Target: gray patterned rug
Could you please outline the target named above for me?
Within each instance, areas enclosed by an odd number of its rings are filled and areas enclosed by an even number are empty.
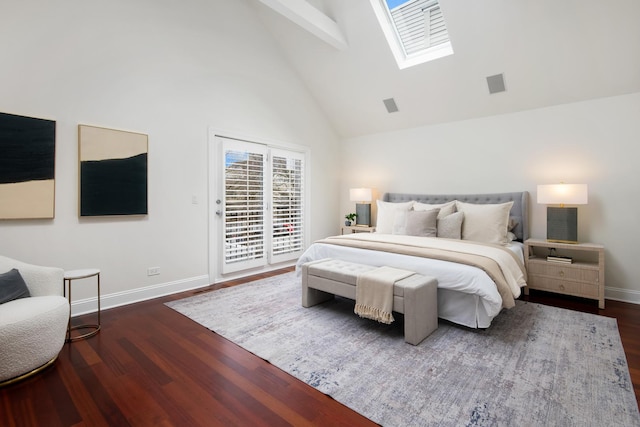
[[[166,304],[174,309],[321,391],[377,423],[389,426],[640,426],[640,417],[615,319],[519,301],[517,306],[500,314],[488,330],[472,330],[440,322],[439,328],[417,347],[404,343],[401,316],[390,326],[359,318],[353,311],[353,302],[342,298],[307,309],[301,307],[300,279],[292,272],[283,275],[199,295]]]

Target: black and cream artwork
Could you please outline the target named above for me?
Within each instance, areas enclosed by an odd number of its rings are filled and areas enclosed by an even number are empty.
[[[80,193],[79,216],[143,215],[148,214],[148,184],[148,136],[144,134],[84,125],[79,125]]]
[[[55,207],[55,155],[56,121],[49,120],[5,113],[0,113],[0,219],[49,219],[54,217]]]

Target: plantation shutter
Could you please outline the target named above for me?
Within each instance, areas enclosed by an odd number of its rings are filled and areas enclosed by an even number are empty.
[[[445,24],[444,19],[439,4],[435,3],[434,5],[428,6],[423,10],[424,14],[424,19],[425,25],[424,29],[425,41],[425,45],[427,48],[441,44],[449,41],[448,33]]]
[[[216,221],[218,228],[216,234],[224,237],[215,239],[222,255],[212,262],[221,266],[222,274],[231,273],[297,259],[303,253],[305,242],[305,153],[267,145],[217,136],[221,146],[222,178],[222,197],[215,201],[215,216],[223,221]]]
[[[271,149],[271,176],[272,180],[271,203],[271,218],[273,227],[272,242],[272,255],[271,262],[279,262],[294,259],[300,256],[303,250],[304,241],[303,237],[304,223],[303,207],[304,203],[303,197],[304,193],[304,158],[302,153],[298,153],[287,150]]]
[[[224,226],[224,252],[223,273],[233,272],[266,264],[265,235],[265,175],[266,147],[260,145],[234,140],[224,139],[223,143],[224,163],[224,208],[223,212]]]
[[[449,41],[448,34],[440,6],[437,0],[414,0],[397,7],[390,11],[398,36],[406,56],[419,52],[423,50]]]

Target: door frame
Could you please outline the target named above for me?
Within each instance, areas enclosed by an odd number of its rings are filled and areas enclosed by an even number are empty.
[[[304,193],[304,211],[303,239],[305,248],[309,246],[311,215],[310,203],[311,185],[310,181],[311,171],[310,161],[311,153],[309,147],[301,145],[263,138],[209,126],[208,133],[208,186],[208,267],[209,283],[212,284],[265,271],[273,270],[294,264],[295,261],[290,261],[279,264],[271,264],[269,259],[267,265],[261,268],[240,271],[223,275],[221,267],[220,238],[222,240],[221,217],[215,214],[219,207],[215,200],[220,200],[223,193],[223,175],[219,168],[223,159],[222,145],[216,137],[233,139],[265,145],[270,148],[289,150],[303,153],[305,162],[304,175],[305,184]]]

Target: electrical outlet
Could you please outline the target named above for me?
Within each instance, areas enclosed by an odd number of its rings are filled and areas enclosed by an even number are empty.
[[[147,273],[148,276],[159,275],[160,273],[160,267],[149,267]]]

